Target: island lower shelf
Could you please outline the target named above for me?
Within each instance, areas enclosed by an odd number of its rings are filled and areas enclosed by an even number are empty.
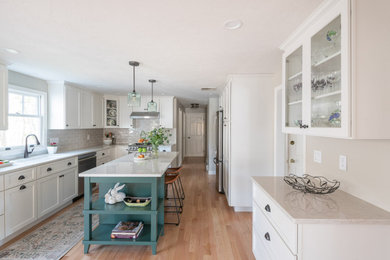
[[[96,201],[92,203],[91,209],[87,210],[83,210],[84,214],[122,214],[127,215],[131,214],[136,215],[141,215],[146,214],[144,215],[153,214],[157,214],[160,209],[164,206],[164,199],[160,198],[158,200],[157,206],[157,210],[151,210],[151,204],[148,205],[144,207],[130,207],[126,205],[122,202],[111,205],[104,202],[104,198],[100,198]]]
[[[93,244],[116,245],[153,245],[157,243],[157,241],[152,241],[151,236],[152,226],[149,224],[145,224],[143,229],[139,237],[135,240],[131,239],[112,239],[110,236],[111,231],[116,226],[113,224],[100,224],[96,229],[92,231],[92,236],[90,240],[83,240],[83,244]],[[162,235],[163,229],[163,224],[158,224],[157,227],[157,240]]]

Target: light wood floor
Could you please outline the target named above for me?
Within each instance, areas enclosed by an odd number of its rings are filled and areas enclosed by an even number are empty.
[[[66,260],[78,259],[165,259],[255,259],[252,253],[251,230],[252,222],[251,213],[235,213],[232,208],[228,207],[225,195],[217,193],[215,186],[215,176],[210,176],[206,173],[203,159],[199,158],[189,158],[185,160],[182,179],[186,194],[186,198],[184,202],[184,209],[180,226],[172,225],[165,225],[165,235],[159,239],[157,250],[157,255],[153,256],[151,250],[151,246],[110,246],[92,245],[89,254],[83,255],[83,246],[81,241],[70,251],[62,258]]]

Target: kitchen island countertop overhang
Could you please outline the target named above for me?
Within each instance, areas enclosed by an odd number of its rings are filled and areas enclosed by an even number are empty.
[[[107,163],[84,172],[79,174],[79,177],[161,177],[178,154],[177,152],[160,152],[157,159],[149,159],[142,161],[135,162],[132,154],[130,154],[122,157]]]

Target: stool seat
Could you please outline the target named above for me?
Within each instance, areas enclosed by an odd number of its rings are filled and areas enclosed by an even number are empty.
[[[177,180],[179,175],[173,175],[169,176],[169,175],[165,177],[165,184],[170,184],[176,181]]]
[[[166,171],[166,174],[170,175],[177,174],[181,171],[182,167],[176,167],[172,168],[168,168]]]

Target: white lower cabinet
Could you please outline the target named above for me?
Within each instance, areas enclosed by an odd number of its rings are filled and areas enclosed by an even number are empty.
[[[59,206],[60,204],[59,189],[60,191],[59,182],[59,176],[60,175],[57,174],[50,176],[41,179],[37,181],[38,199],[38,217],[41,217],[50,212]]]
[[[34,181],[16,187],[5,191],[5,224],[6,236],[10,235],[16,231],[33,222],[37,219],[36,200],[36,182]]]
[[[68,170],[61,173],[58,178],[59,178],[59,182],[60,192],[59,191],[60,197],[60,202],[61,204],[69,201],[75,197],[76,197],[78,189],[78,182],[77,177],[78,179],[78,173],[77,168],[73,168],[75,169]]]

